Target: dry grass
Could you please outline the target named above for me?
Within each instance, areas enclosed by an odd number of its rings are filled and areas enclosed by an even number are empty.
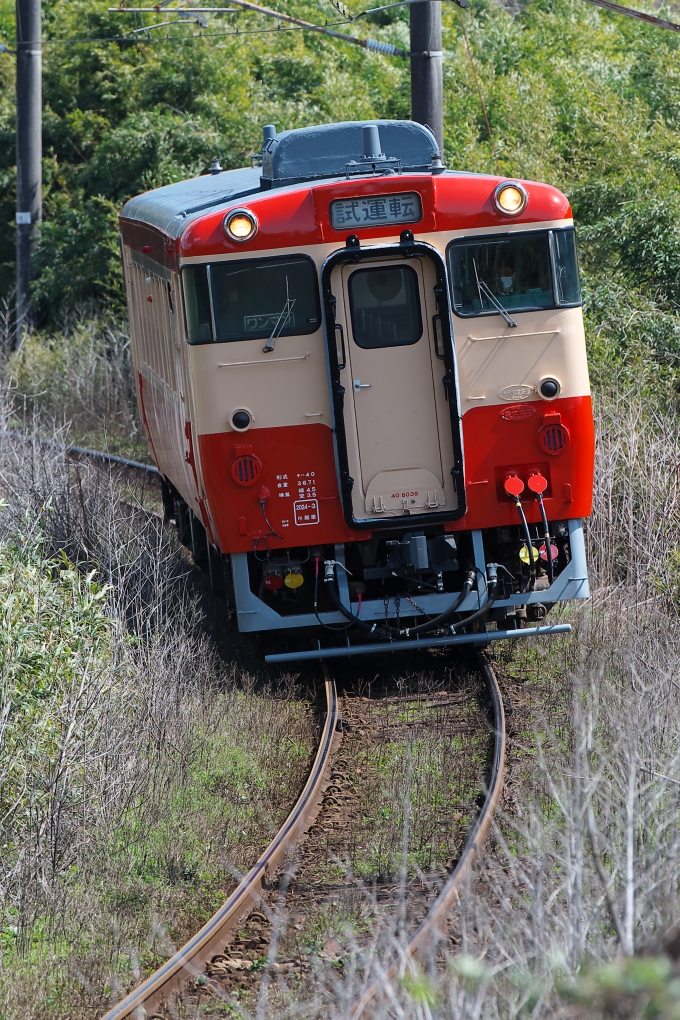
[[[0,920],[4,950],[0,970],[0,1017],[99,1016],[114,989],[134,983],[138,975],[157,965],[208,917],[235,883],[234,873],[249,867],[287,812],[305,778],[315,737],[315,717],[290,681],[266,689],[234,663],[218,659],[203,635],[187,581],[188,565],[143,492],[133,496],[106,473],[69,463],[53,448],[0,437],[0,580],[4,633],[0,649],[0,710],[4,741],[0,795],[2,807],[0,873]]]
[[[504,1018],[678,1017],[680,988],[665,957],[643,955],[658,946],[658,936],[680,917],[680,633],[678,625],[676,554],[680,537],[678,418],[649,409],[641,395],[629,391],[598,400],[598,463],[594,514],[587,531],[596,592],[588,603],[566,611],[575,629],[571,637],[496,653],[510,715],[510,752],[506,794],[491,844],[447,930],[416,968],[404,963],[396,979],[385,978],[387,962],[402,951],[405,937],[398,915],[368,941],[350,916],[344,927],[341,959],[316,958],[316,994],[302,1002],[275,971],[256,1008],[258,1016],[302,1014],[309,1018],[345,1014],[369,981],[378,978],[384,993],[370,1016],[500,1020]],[[247,1016],[243,1000],[233,995],[205,1006],[205,1016],[226,1016],[235,1008]],[[409,817],[405,798],[400,804],[396,781],[392,806],[404,821]],[[279,940],[288,925],[284,909],[274,914]],[[400,860],[405,883],[410,864],[407,852]],[[402,846],[408,848],[411,836],[405,823]]]
[[[143,428],[139,419],[129,337],[122,326],[115,321],[95,320],[77,315],[64,323],[61,331],[51,334],[35,333],[26,335],[19,350],[4,358],[6,379],[13,396],[13,420],[22,430],[34,432],[39,425],[69,429],[71,442],[151,462]],[[9,327],[0,310],[0,341],[3,351],[8,351]]]
[[[598,439],[595,506],[586,537],[594,597],[565,611],[575,629],[572,637],[496,654],[512,714],[508,785],[494,840],[447,931],[418,970],[405,966],[399,978],[384,982],[385,996],[375,1016],[482,1018],[677,1015],[677,999],[664,964],[636,976],[627,962],[679,916],[680,731],[678,606],[680,599],[680,427],[674,408],[655,409],[634,387],[600,395],[596,404]],[[4,537],[39,523],[45,557],[64,547],[72,560],[96,569],[111,588],[107,598],[115,672],[101,668],[99,686],[104,723],[70,743],[75,760],[86,763],[87,783],[70,785],[73,799],[61,798],[54,842],[51,815],[28,810],[19,853],[3,866],[4,957],[0,980],[0,1015],[15,1019],[88,1015],[112,972],[125,982],[160,959],[207,913],[229,882],[229,864],[248,864],[303,772],[311,733],[309,716],[274,692],[244,693],[238,668],[227,672],[197,631],[195,603],[185,580],[187,566],[152,512],[119,499],[102,475],[67,468],[53,453],[5,443],[0,450],[0,486],[7,502],[0,521]],[[300,999],[288,985],[277,993],[274,970],[255,1008],[258,1018],[283,1013],[316,1017],[340,1014],[404,943],[397,917],[375,940],[360,938],[348,919],[342,960],[316,959],[317,994]],[[252,747],[251,772],[261,780],[255,812],[242,827],[210,813],[216,800],[236,810],[223,774],[210,772],[217,758]],[[94,408],[87,429],[120,412],[97,404],[76,379],[50,408]],[[414,820],[404,798],[406,780],[383,763],[385,806],[400,824]],[[238,997],[202,1001],[201,1015],[224,1016],[248,1012]],[[367,808],[371,831],[378,831],[375,796]],[[43,397],[26,398],[26,422]],[[285,910],[274,913],[279,932],[286,930]],[[406,849],[421,836],[402,829]],[[284,735],[298,734],[294,758]],[[269,744],[260,740],[267,728],[275,737]],[[196,1015],[196,1003],[179,1012]]]

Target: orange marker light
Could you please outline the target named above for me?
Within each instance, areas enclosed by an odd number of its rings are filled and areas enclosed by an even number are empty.
[[[257,231],[258,225],[255,215],[248,210],[241,209],[235,210],[227,214],[224,220],[224,230],[227,237],[234,241],[245,242],[254,236]]]
[[[509,182],[498,185],[493,194],[493,202],[497,210],[505,215],[514,216],[518,215],[525,210],[528,200],[528,195],[524,187],[518,182]]]

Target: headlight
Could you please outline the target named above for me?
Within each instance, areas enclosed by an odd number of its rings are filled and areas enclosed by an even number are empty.
[[[527,205],[528,201],[528,195],[524,187],[519,182],[506,182],[497,186],[493,194],[493,203],[497,210],[506,215],[515,216],[523,212]]]
[[[255,234],[258,228],[257,220],[254,214],[248,210],[242,209],[230,211],[225,217],[224,222],[224,230],[227,237],[233,241],[242,242],[250,240]]]

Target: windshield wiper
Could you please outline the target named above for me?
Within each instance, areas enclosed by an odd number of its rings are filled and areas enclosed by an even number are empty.
[[[291,299],[289,295],[288,277],[286,275],[286,301],[277,321],[268,340],[266,345],[263,349],[263,353],[269,353],[273,351],[276,341],[285,327],[289,322],[293,308],[297,299]]]
[[[517,327],[517,322],[510,316],[497,298],[488,286],[485,281],[480,280],[475,259],[473,257],[473,265],[480,299],[480,303],[483,309],[483,295],[486,297],[499,314],[501,314],[508,326]]]

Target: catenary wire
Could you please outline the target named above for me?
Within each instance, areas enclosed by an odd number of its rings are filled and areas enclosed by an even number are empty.
[[[51,39],[42,39],[42,45],[70,45],[115,42],[133,42],[137,44],[178,43],[186,46],[189,41],[194,39],[231,37],[241,35],[251,35],[270,34],[277,31],[315,31],[335,36],[368,49],[390,55],[406,57],[411,55],[387,43],[380,43],[373,40],[358,40],[340,33],[331,33],[327,27],[310,24],[294,28],[242,30],[226,32],[206,32],[194,33],[188,37],[167,36],[145,39],[133,38],[129,35],[122,36]],[[605,0],[583,0],[583,2],[669,30],[680,33],[680,24]],[[400,0],[396,3],[366,10],[354,16],[353,20],[368,14],[392,7],[408,5],[419,0]],[[285,16],[273,11],[270,16],[281,18]],[[5,52],[14,52],[6,44],[2,44]],[[347,19],[329,24],[348,24]],[[187,21],[187,26],[192,23]]]

